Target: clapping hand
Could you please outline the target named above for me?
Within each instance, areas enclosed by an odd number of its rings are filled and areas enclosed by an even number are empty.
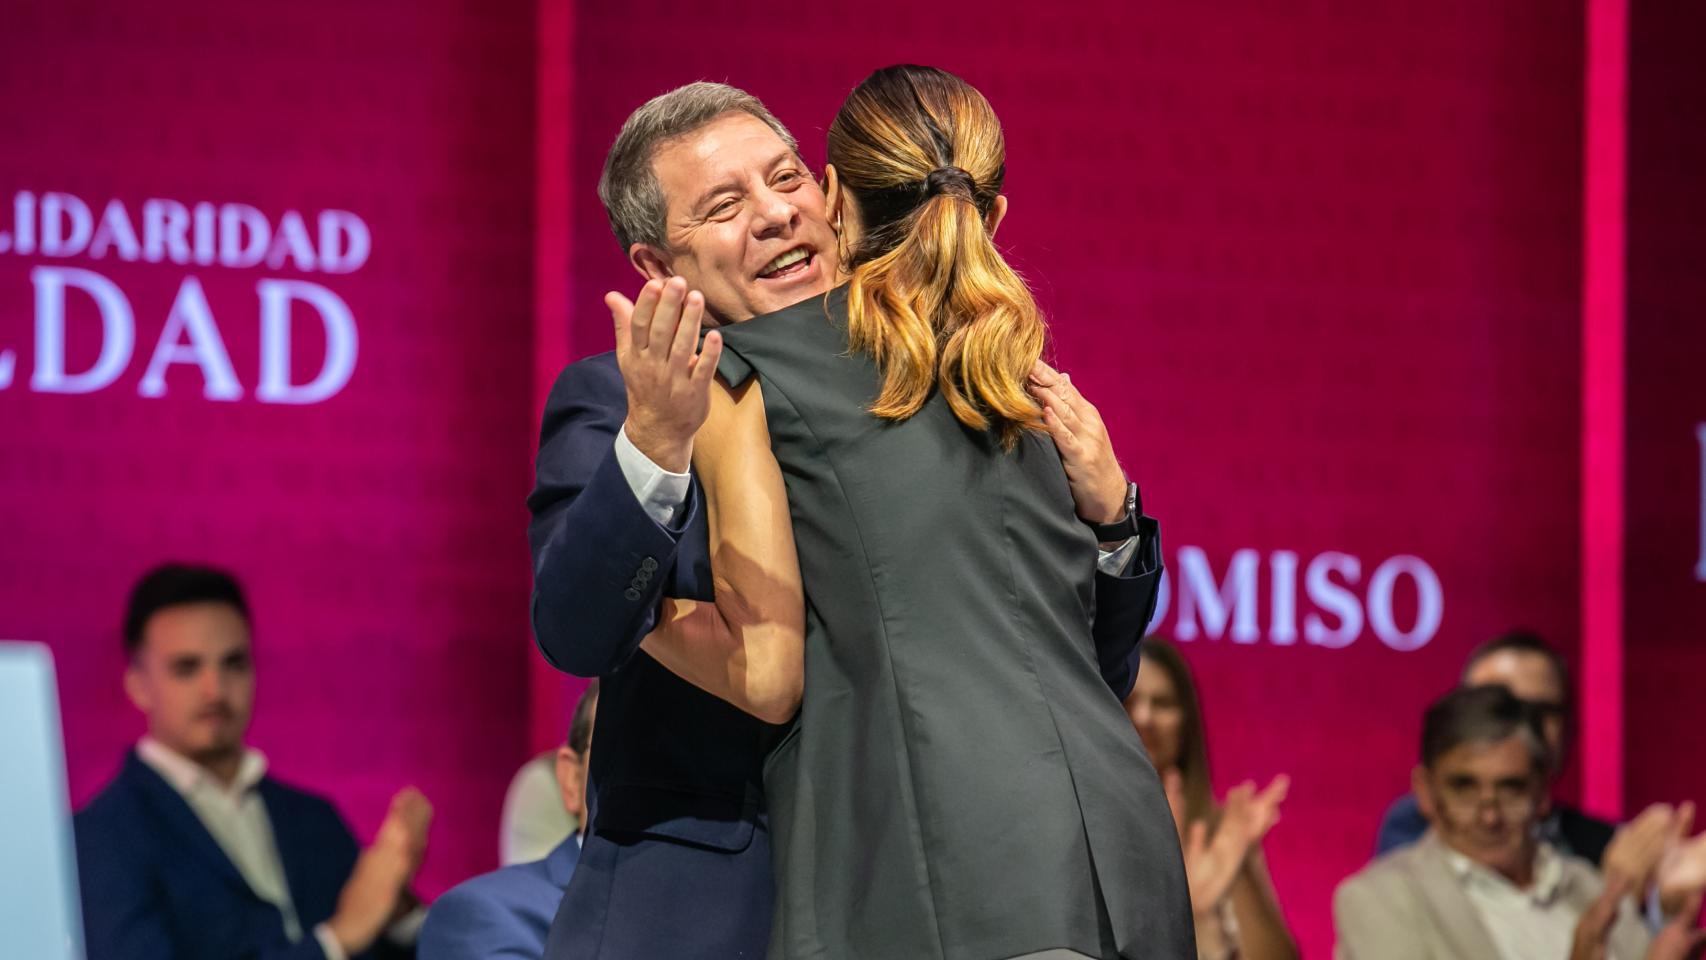
[[[1258,793],[1254,781],[1243,782],[1227,793],[1213,837],[1209,837],[1209,826],[1203,819],[1186,823],[1181,779],[1177,771],[1169,770],[1162,781],[1180,833],[1193,911],[1199,915],[1209,915],[1229,893],[1250,852],[1279,820],[1279,808],[1289,790],[1289,777],[1283,774],[1276,777]]]

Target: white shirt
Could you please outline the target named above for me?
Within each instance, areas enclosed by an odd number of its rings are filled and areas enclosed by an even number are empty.
[[[1532,884],[1526,889],[1519,889],[1501,874],[1457,852],[1447,849],[1447,861],[1488,931],[1503,960],[1533,960],[1537,958],[1560,958],[1570,956],[1579,913],[1561,896],[1564,877],[1561,858],[1549,844],[1541,843],[1537,847]]]
[[[227,787],[203,767],[147,736],[136,745],[139,758],[161,776],[185,801],[258,897],[279,909],[287,936],[293,944],[304,936],[290,893],[270,819],[257,787],[268,769],[264,755],[246,747],[233,782]],[[418,908],[386,930],[386,938],[402,944],[412,943],[424,919],[425,911]],[[347,954],[324,922],[312,930],[328,960],[348,960]]]
[[[648,515],[661,526],[673,529],[686,507],[691,485],[690,473],[673,473],[659,466],[637,448],[627,436],[625,426],[619,431],[615,444],[617,462],[634,495]],[[1128,565],[1139,544],[1139,537],[1131,537],[1112,551],[1099,549],[1097,565],[1100,571],[1110,576],[1120,576]]]

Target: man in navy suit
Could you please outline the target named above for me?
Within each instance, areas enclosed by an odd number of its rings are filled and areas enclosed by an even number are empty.
[[[544,413],[529,536],[534,562],[533,625],[540,650],[555,667],[577,675],[601,677],[601,701],[590,771],[590,830],[552,929],[546,955],[554,960],[724,960],[765,956],[774,886],[762,786],[762,757],[783,727],[750,716],[672,674],[642,648],[663,597],[713,599],[706,523],[690,464],[693,435],[704,420],[720,339],[713,331],[698,348],[698,326],[737,323],[826,292],[835,278],[836,242],[825,215],[824,195],[798,155],[793,137],[754,97],[722,84],[697,83],[655,98],[630,116],[607,157],[599,192],[623,251],[649,283],[634,304],[614,293],[605,300],[617,322],[617,350],[569,364],[553,387]],[[1094,631],[1104,675],[1121,696],[1135,679],[1136,647],[1153,611],[1160,558],[1155,524],[1143,517],[1104,432],[1066,458],[1075,497],[1094,487],[1105,497],[1110,480],[1136,536],[1103,545]]]
[[[413,940],[408,927],[395,925],[415,904],[407,889],[423,853],[432,810],[412,788],[398,793],[373,845],[363,852],[333,806],[321,797],[284,785],[266,774],[266,760],[243,743],[255,693],[248,607],[234,578],[210,568],[168,564],[149,572],[133,591],[125,626],[125,692],[147,718],[147,735],[126,756],[120,773],[74,820],[88,960],[316,960],[409,955],[379,941]]]
[[[418,960],[538,960],[543,957],[549,928],[580,856],[581,838],[578,833],[567,838],[541,860],[511,865],[463,882],[437,898],[422,928],[418,945]],[[594,680],[577,704],[566,742],[556,755],[556,773],[562,804],[583,828],[587,820],[585,807],[586,773],[598,695],[598,680]]]

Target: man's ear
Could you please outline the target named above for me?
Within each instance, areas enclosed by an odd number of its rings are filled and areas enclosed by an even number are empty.
[[[630,262],[639,274],[647,280],[666,280],[674,276],[668,257],[656,248],[644,243],[634,243],[629,250]]]
[[[566,810],[578,818],[584,809],[583,780],[580,774],[580,760],[577,754],[566,745],[560,745],[556,753],[554,768],[562,801]]]
[[[826,201],[826,217],[839,234],[841,223],[842,205],[844,196],[838,174],[833,164],[825,164],[823,185]]]
[[[987,228],[989,235],[993,237],[1006,214],[1008,209],[1008,201],[1005,195],[998,195],[995,200]]]
[[[1412,792],[1418,803],[1418,807],[1425,818],[1431,823],[1437,823],[1439,819],[1436,801],[1432,791],[1427,769],[1420,764],[1413,768],[1411,777],[1412,783]]]
[[[152,701],[138,666],[133,662],[127,665],[124,675],[123,684],[126,695],[137,709],[146,714],[150,709]]]

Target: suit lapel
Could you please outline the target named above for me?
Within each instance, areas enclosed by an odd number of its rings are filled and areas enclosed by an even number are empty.
[[[1481,919],[1446,859],[1443,846],[1431,830],[1418,844],[1413,870],[1421,897],[1436,919],[1435,927],[1457,957],[1498,957],[1499,953]]]
[[[178,838],[183,849],[205,863],[218,877],[255,898],[259,899],[183,797],[132,750],[127,756],[123,775],[134,787],[165,830]]]
[[[305,865],[301,859],[302,852],[313,847],[312,841],[298,834],[298,829],[302,824],[302,818],[288,816],[288,802],[269,775],[263,778],[256,787],[262,800],[273,835],[274,844],[280,858],[292,902],[300,912],[303,904],[310,902],[307,898]]]

